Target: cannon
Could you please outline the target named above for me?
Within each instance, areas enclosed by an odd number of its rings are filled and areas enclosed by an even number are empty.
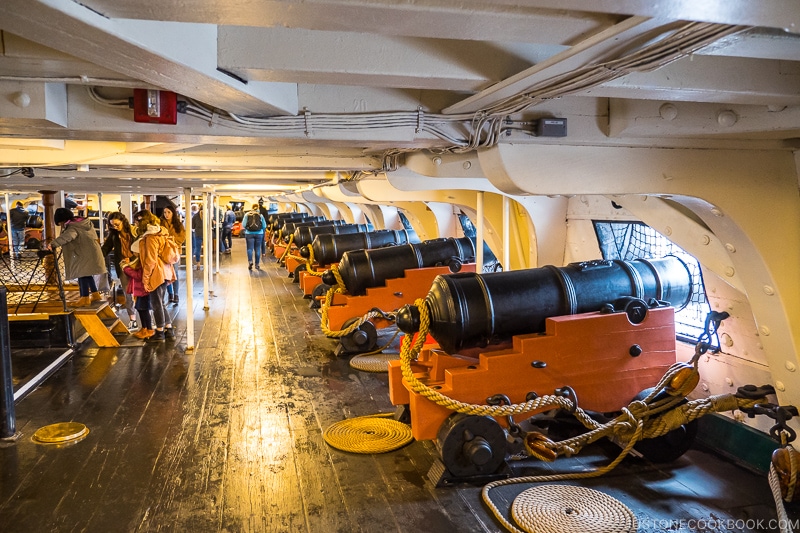
[[[328,265],[340,260],[345,252],[364,249],[373,249],[405,244],[415,244],[420,242],[414,230],[380,230],[371,232],[347,234],[321,234],[316,236],[311,244],[315,260],[319,265]],[[309,258],[310,254],[308,248],[304,248],[299,251],[302,257]]]
[[[320,220],[312,220],[306,219],[295,222],[288,222],[284,224],[281,232],[284,242],[288,243],[291,237],[295,235],[296,230],[301,227],[316,227],[339,226],[346,225],[346,222],[342,220],[328,220],[324,219]]]
[[[464,263],[474,262],[475,252],[475,245],[470,237],[446,238],[430,240],[415,244],[370,250],[357,250],[344,253],[337,269],[349,295],[363,295],[367,288],[381,286],[388,279],[401,277],[406,270],[443,265],[450,267],[450,272],[458,272]],[[333,272],[326,272],[321,279],[328,285],[335,285],[337,281]]]
[[[295,230],[294,235],[294,244],[299,248],[305,247],[313,242],[314,237],[323,234],[346,234],[373,231],[372,224],[343,224],[335,226],[324,226],[318,227],[310,226],[300,227]]]
[[[310,215],[306,213],[289,212],[291,213],[282,213],[274,214],[270,215],[268,221],[267,220],[268,229],[272,231],[279,229],[282,224],[286,221],[295,220],[299,220],[310,217]]]
[[[332,225],[337,224],[342,224],[342,221],[330,221],[322,216],[311,216],[303,219],[284,221],[280,229],[285,242],[288,242],[288,237],[293,234],[296,228],[302,226]]]
[[[421,310],[431,319],[427,332],[431,337],[410,362],[412,374],[425,386],[454,401],[482,405],[519,404],[545,395],[566,397],[601,420],[637,399],[641,399],[677,361],[674,313],[689,303],[692,295],[692,275],[684,262],[672,256],[659,259],[626,261],[592,261],[516,271],[482,274],[462,273],[436,277],[421,309],[410,304],[397,311],[397,326],[408,334],[420,331]],[[429,473],[441,486],[457,481],[484,481],[505,476],[505,457],[520,452],[522,444],[521,434],[532,435],[556,431],[557,422],[541,413],[552,408],[510,416],[482,416],[454,413],[412,387],[403,377],[401,361],[389,361],[390,400],[394,405],[407,407],[415,440],[434,440],[442,456]],[[697,426],[688,422],[662,436],[638,443],[635,448],[651,461],[672,461],[684,453],[693,441]]]
[[[651,299],[670,302],[676,309],[682,309],[689,302],[692,292],[691,274],[686,264],[677,257],[669,256],[664,259],[624,261],[603,260],[573,263],[563,267],[549,266],[538,268],[488,274],[466,273],[436,277],[426,300],[431,316],[430,334],[447,353],[455,353],[464,348],[487,345],[497,340],[520,334],[544,331],[546,317],[576,314],[600,310],[603,305],[628,296],[646,302]],[[398,313],[398,327],[406,333],[412,333],[418,330],[418,311],[409,305]],[[630,304],[630,313],[636,313],[638,301]]]

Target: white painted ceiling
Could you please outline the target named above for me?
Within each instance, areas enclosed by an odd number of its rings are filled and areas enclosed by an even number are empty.
[[[289,190],[359,173],[377,173],[403,166],[406,152],[464,154],[497,143],[555,143],[572,146],[606,145],[797,150],[800,133],[800,8],[795,0],[702,2],[698,1],[461,0],[309,0],[305,1],[255,0],[228,2],[216,0],[3,0],[0,4],[0,173],[9,174],[21,167],[34,168],[34,179],[18,173],[2,179],[6,190],[69,189],[76,192],[113,191],[155,192],[200,185],[258,190]],[[170,90],[189,106],[174,125],[136,123],[126,103],[135,88]],[[567,137],[535,136],[535,124],[545,118],[567,118]]]

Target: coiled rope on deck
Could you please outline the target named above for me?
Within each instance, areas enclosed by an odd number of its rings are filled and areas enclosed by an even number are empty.
[[[543,485],[525,490],[515,498],[511,510],[512,517],[524,530],[539,533],[562,533],[595,531],[606,533],[634,533],[638,527],[638,522],[634,513],[620,501],[602,492],[584,487],[560,485]]]
[[[399,449],[414,440],[409,425],[388,418],[393,414],[389,413],[364,416],[343,420],[328,427],[323,433],[323,438],[330,446],[343,451],[366,454],[383,453]]]
[[[364,354],[360,354],[353,357],[349,363],[350,367],[361,371],[375,373],[388,372],[388,365],[389,361],[398,359],[398,353],[381,353],[386,347],[385,345],[377,350]]]

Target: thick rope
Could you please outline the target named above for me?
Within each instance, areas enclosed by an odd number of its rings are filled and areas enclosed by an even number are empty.
[[[294,235],[292,234],[287,244],[283,254],[281,256],[278,260],[279,263],[283,263],[290,250],[294,239]]]
[[[602,492],[584,487],[564,485],[544,485],[527,489],[516,497],[511,510],[512,517],[525,531],[540,533],[570,533],[595,531],[606,533],[633,533],[637,531],[638,523],[636,516],[628,507],[618,500]]]
[[[769,484],[776,507],[776,512],[778,520],[778,525],[781,533],[792,533],[793,531],[785,509],[779,476],[774,464],[770,464],[768,478]],[[793,459],[790,459],[793,467],[791,472],[795,472],[794,463]],[[793,453],[790,453],[790,458],[792,457]],[[786,501],[792,501],[787,499]]]
[[[377,354],[372,353],[368,354],[360,354],[351,358],[349,363],[350,367],[361,371],[373,373],[384,373],[388,372],[388,367],[389,361],[397,359],[397,354],[383,354],[381,353]]]
[[[340,338],[345,337],[356,331],[359,327],[370,319],[382,316],[382,312],[370,311],[365,314],[352,323],[347,327],[341,330],[330,330],[329,323],[328,311],[331,305],[334,293],[337,292],[338,287],[331,287],[326,294],[325,299],[321,307],[321,331],[327,336],[333,338]]]
[[[307,248],[309,252],[309,256],[306,262],[306,271],[309,275],[317,277],[321,277],[324,273],[324,271],[315,271],[313,266],[315,261],[315,259],[312,245],[308,243]]]
[[[390,413],[365,416],[342,420],[328,427],[323,433],[323,437],[326,443],[339,450],[355,453],[369,454],[382,453],[398,449],[413,441],[411,429],[408,425],[388,418],[394,415]]]

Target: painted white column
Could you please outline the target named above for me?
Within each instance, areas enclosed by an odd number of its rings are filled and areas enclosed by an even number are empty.
[[[507,271],[511,270],[510,261],[510,200],[508,196],[503,195],[502,200],[502,215],[503,247],[502,262],[503,270]]]
[[[185,266],[186,274],[185,278],[186,296],[186,352],[194,351],[194,322],[193,299],[193,272],[192,268],[193,246],[191,226],[191,213],[190,209],[192,192],[192,188],[184,188],[185,214],[185,225],[187,237],[186,242],[186,255]],[[130,210],[130,201],[128,201],[128,210]]]
[[[132,198],[129,193],[125,193],[120,195],[120,212],[125,215],[129,222],[131,221],[133,215],[132,210]]]
[[[103,206],[103,202],[102,200],[103,196],[103,192],[98,192],[98,207],[99,229],[99,238],[101,245],[104,243],[104,227]],[[88,217],[88,203],[86,209]]]
[[[15,257],[15,248],[16,243],[13,242],[10,217],[10,201],[8,192],[5,192],[4,196],[4,200],[6,217],[6,224],[9,246],[9,257],[13,268]]]
[[[219,218],[220,210],[219,195],[214,194],[214,204],[216,208],[216,212],[214,216],[214,220],[216,221],[216,238],[217,244],[215,247],[215,259],[216,257],[215,273],[219,273],[220,260],[221,238],[221,224]]]
[[[206,191],[203,195],[203,215],[204,219],[203,244],[203,298],[204,303],[203,307],[204,311],[209,309],[210,277],[209,273],[211,263],[210,256],[213,247],[209,245],[212,239],[210,209],[209,210],[210,198],[210,194]]]
[[[484,252],[484,191],[477,191],[477,202],[476,209],[477,213],[476,218],[476,273],[483,273]]]

